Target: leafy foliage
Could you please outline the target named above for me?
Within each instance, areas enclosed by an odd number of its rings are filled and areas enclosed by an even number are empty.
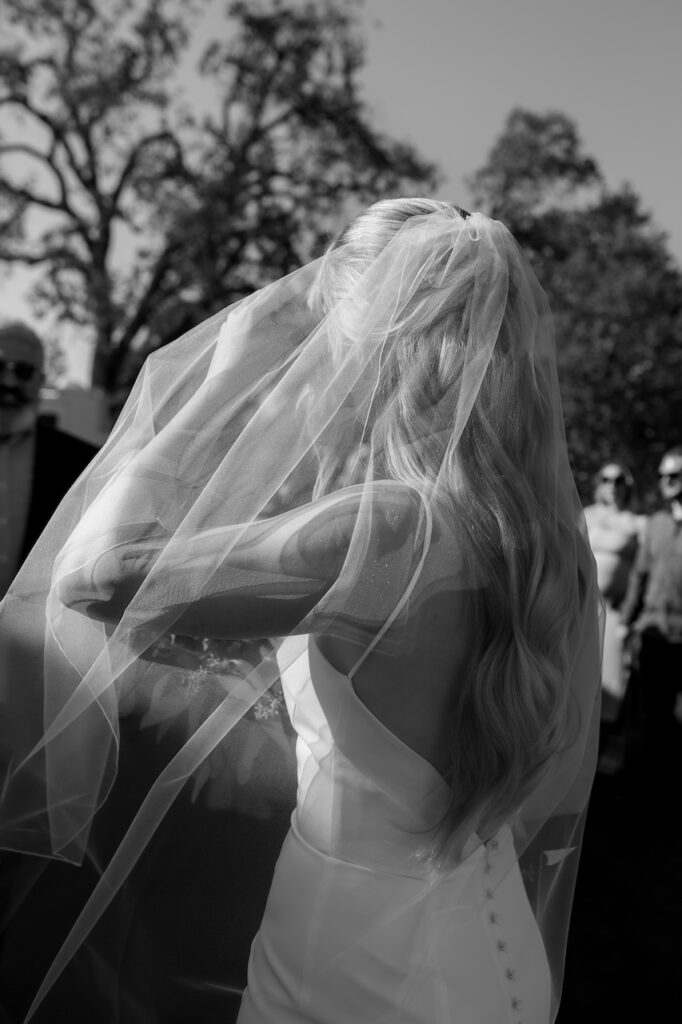
[[[108,6],[92,0],[7,0],[3,10],[6,43],[0,54],[0,106],[17,117],[0,137],[0,260],[44,269],[34,295],[38,313],[56,309],[62,320],[91,331],[97,344],[93,383],[113,393],[126,390],[144,352],[165,343],[216,310],[306,261],[328,237],[346,204],[361,204],[398,189],[431,188],[437,173],[409,147],[376,131],[359,95],[358,78],[365,57],[350,5],[338,3],[232,2],[224,37],[210,43],[199,59],[197,74],[210,101],[202,113],[190,109],[178,91],[202,0],[117,0]]]
[[[590,499],[592,474],[609,458],[623,459],[633,468],[645,498],[655,497],[654,472],[662,451],[679,442],[682,419],[682,274],[667,250],[665,236],[655,228],[636,194],[627,186],[609,189],[594,159],[584,153],[575,124],[565,115],[553,112],[542,115],[516,109],[511,114],[485,165],[469,181],[477,204],[505,222],[526,251],[550,299],[556,323],[558,359],[570,454],[583,498]]]

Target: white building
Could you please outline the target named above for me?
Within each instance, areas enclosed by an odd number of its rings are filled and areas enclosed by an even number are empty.
[[[75,385],[71,385],[60,389],[50,387],[42,388],[39,411],[41,417],[52,419],[56,428],[99,446],[103,444],[107,437],[110,429],[109,410],[105,392],[95,389],[86,389]]]

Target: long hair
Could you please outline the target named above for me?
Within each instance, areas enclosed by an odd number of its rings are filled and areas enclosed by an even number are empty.
[[[466,840],[475,831],[485,839],[511,817],[560,747],[566,731],[570,631],[578,619],[580,583],[576,569],[577,528],[571,516],[558,516],[557,471],[564,438],[552,361],[532,349],[539,322],[547,326],[549,314],[543,293],[532,275],[525,272],[520,258],[509,258],[505,312],[485,374],[460,436],[451,444],[463,375],[475,277],[475,266],[458,267],[458,288],[448,295],[448,281],[440,281],[432,302],[422,294],[392,347],[373,401],[371,432],[380,474],[446,497],[472,571],[486,583],[476,591],[469,670],[456,683],[449,732],[451,801],[447,814],[421,852],[436,872],[460,857]],[[324,270],[316,287],[327,302],[342,294],[411,217],[436,213],[457,219],[469,216],[453,204],[421,198],[380,201],[358,217],[335,242],[348,254],[331,278]]]

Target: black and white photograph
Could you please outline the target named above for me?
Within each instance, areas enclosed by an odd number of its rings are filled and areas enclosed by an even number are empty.
[[[682,528],[682,6],[678,0],[53,0],[4,0],[0,5],[0,1024],[646,1024],[677,1019],[682,926]]]

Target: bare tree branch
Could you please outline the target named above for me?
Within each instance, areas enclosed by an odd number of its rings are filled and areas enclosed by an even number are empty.
[[[41,109],[24,97],[12,95],[0,98],[0,106],[7,105],[15,105],[20,107],[46,127],[51,134],[54,141],[61,146],[65,153],[70,167],[82,185],[88,186],[81,167],[70,144],[64,128],[46,111]]]
[[[60,193],[59,207],[67,214],[75,219],[80,220],[69,200],[68,187],[64,176],[56,162],[56,142],[53,142],[51,149],[45,153],[26,143],[14,143],[0,144],[0,157],[11,154],[23,154],[34,159],[46,168],[56,180]]]
[[[116,184],[109,194],[109,204],[112,209],[118,208],[123,191],[135,172],[142,156],[146,149],[157,142],[166,141],[170,142],[174,149],[176,158],[180,166],[184,166],[184,155],[182,147],[176,136],[168,130],[163,130],[149,135],[139,140],[130,152]]]
[[[171,268],[173,259],[179,248],[181,243],[169,241],[159,255],[150,274],[144,293],[139,299],[135,313],[119,336],[117,348],[119,355],[119,361],[126,355],[140,330],[147,325],[149,316],[153,309],[155,302],[158,298],[160,286]]]
[[[58,264],[67,263],[87,277],[89,271],[89,265],[73,251],[67,248],[57,246],[44,248],[40,250],[31,252],[25,251],[24,252],[8,249],[0,245],[0,260],[9,263],[21,263],[28,266],[41,266],[48,262],[53,262]]]
[[[60,199],[60,201],[53,200],[48,197],[32,191],[29,188],[15,185],[5,179],[1,184],[1,190],[9,193],[18,199],[22,199],[27,203],[55,211],[65,211]]]

